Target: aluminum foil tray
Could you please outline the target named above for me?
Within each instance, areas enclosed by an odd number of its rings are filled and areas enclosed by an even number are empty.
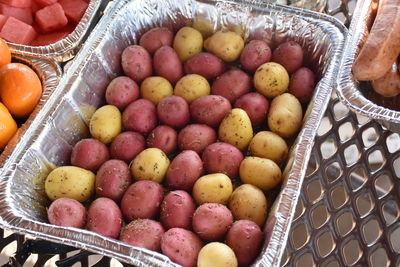
[[[382,97],[375,93],[368,82],[358,82],[354,80],[352,73],[352,66],[360,50],[361,46],[366,40],[368,32],[368,25],[371,25],[376,11],[375,7],[378,0],[359,0],[357,4],[349,30],[350,34],[345,47],[344,56],[341,65],[337,88],[339,97],[344,104],[356,112],[360,114],[376,120],[389,130],[400,133],[400,96],[389,98]]]
[[[30,127],[36,125],[35,121],[41,122],[41,119],[37,115],[48,100],[59,83],[61,78],[61,68],[57,63],[51,60],[26,57],[14,54],[12,54],[12,62],[24,63],[33,69],[38,75],[42,83],[43,93],[36,107],[27,119],[21,119],[17,121],[19,128],[17,132],[7,145],[0,155],[0,171],[13,151],[18,149],[17,144],[22,143],[31,137]]]
[[[55,43],[49,45],[43,46],[30,46],[7,42],[9,46],[11,51],[17,54],[26,55],[34,57],[44,57],[51,58],[59,62],[63,62],[67,61],[73,57],[76,53],[80,45],[87,37],[94,26],[95,22],[99,19],[101,12],[109,1],[107,0],[91,0],[88,6],[86,11],[81,20],[77,25],[73,32],[63,39]]]
[[[81,50],[73,60],[50,101],[40,113],[42,120],[32,132],[32,138],[26,141],[21,149],[10,158],[0,178],[0,223],[3,227],[12,231],[88,250],[139,266],[165,266],[174,265],[169,259],[161,254],[129,245],[85,230],[55,226],[47,223],[46,214],[46,207],[49,203],[44,191],[44,181],[48,173],[57,166],[69,164],[70,153],[74,144],[80,139],[88,136],[88,122],[95,109],[103,104],[105,89],[112,78],[121,74],[120,56],[124,48],[137,42],[141,34],[155,26],[164,26],[175,30],[198,19],[208,22],[212,29],[227,28],[241,32],[247,38],[262,38],[272,46],[289,39],[297,40],[305,49],[305,57],[320,79],[304,119],[304,126],[292,146],[288,162],[284,172],[284,181],[280,192],[271,208],[265,229],[266,237],[263,249],[255,264],[269,266],[278,264],[283,252],[296,204],[318,126],[327,107],[337,76],[347,30],[339,21],[332,17],[310,11],[255,1],[220,1],[168,0],[164,1],[148,0],[121,0],[114,3],[102,18]]]

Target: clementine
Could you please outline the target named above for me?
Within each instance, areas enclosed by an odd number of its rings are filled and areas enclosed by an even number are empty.
[[[20,63],[10,63],[0,67],[0,99],[14,117],[22,118],[28,116],[33,110],[37,104],[42,94],[42,87],[41,82],[37,74],[28,66]]]
[[[6,64],[11,63],[11,53],[7,44],[1,37],[0,39],[0,66],[2,66]]]
[[[12,137],[13,137],[17,130],[17,125],[15,121],[5,106],[1,103],[0,104],[0,150],[4,149],[4,148]]]

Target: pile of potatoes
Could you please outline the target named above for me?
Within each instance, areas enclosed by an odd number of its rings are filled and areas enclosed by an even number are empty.
[[[260,252],[264,237],[263,229],[267,216],[269,191],[280,184],[288,153],[288,140],[292,140],[301,128],[304,108],[309,101],[315,86],[313,71],[303,66],[303,49],[292,40],[281,44],[273,50],[262,40],[250,40],[246,43],[240,35],[231,31],[218,31],[205,39],[201,32],[192,27],[183,27],[174,35],[168,28],[155,28],[142,35],[139,44],[127,47],[120,57],[125,76],[118,76],[110,82],[105,93],[106,104],[95,111],[89,125],[91,138],[82,139],[74,147],[71,154],[71,166],[59,166],[49,174],[45,182],[45,191],[52,202],[48,209],[49,222],[56,225],[83,228],[140,247],[163,253],[176,263],[186,266],[246,266],[251,264]]]

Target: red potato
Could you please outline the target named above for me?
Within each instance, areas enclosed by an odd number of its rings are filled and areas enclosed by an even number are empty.
[[[127,221],[131,221],[138,218],[142,219],[149,218],[149,219],[157,216],[160,210],[160,206],[163,199],[163,187],[159,183],[152,181],[147,180],[143,180],[134,183],[128,187],[128,188],[125,192],[121,201],[121,209],[123,214]]]
[[[125,130],[138,132],[142,134],[148,134],[156,127],[158,122],[157,117],[157,112],[156,107],[153,103],[148,100],[144,99],[138,99],[127,106],[122,115],[122,123]]]
[[[224,173],[232,179],[238,176],[240,164],[244,157],[240,150],[234,146],[227,143],[219,142],[207,146],[202,155],[202,162],[203,160],[205,170],[209,173]]]
[[[162,28],[159,27],[151,29],[142,35],[139,41],[139,45],[145,48],[150,54],[154,54],[158,48],[165,45],[170,46],[172,46],[172,44],[174,36],[172,32],[167,28],[162,27]]]
[[[195,208],[194,200],[192,198],[186,191],[176,190],[177,191],[172,191],[165,196],[163,201],[161,205],[161,209],[160,220],[165,229],[175,228],[175,227],[187,229],[191,229],[192,223],[192,219]]]
[[[112,200],[108,198],[101,197],[93,201],[89,206],[87,218],[88,218],[87,227],[88,230],[92,231],[104,236],[114,238],[118,238],[123,221],[121,211],[116,203]]]
[[[263,233],[260,229],[258,225],[252,221],[248,220],[239,220],[234,222],[232,226],[229,230],[226,236],[226,243],[235,253],[239,266],[249,266],[256,258],[260,251],[263,239]]]
[[[140,152],[144,150],[146,146],[144,137],[140,134],[136,132],[129,131],[125,131],[116,136],[112,142],[109,149],[110,151],[111,158],[118,159],[125,161],[126,163],[130,163]]]
[[[88,139],[83,139],[76,143],[72,150],[71,157],[71,164],[74,166],[80,167],[91,171],[96,172],[103,163],[109,159],[109,152],[107,146],[101,142],[95,139],[91,138],[86,138]]]
[[[158,126],[151,132],[147,138],[146,143],[147,143],[147,147],[152,148],[158,148],[162,150],[166,155],[168,155],[175,151],[177,147],[177,132],[172,128],[168,126],[164,125],[159,125],[161,126]]]
[[[153,62],[155,73],[159,76],[163,77],[169,81],[173,86],[183,75],[183,69],[182,64],[177,54],[173,48],[169,46],[161,46],[155,53],[153,57]]]
[[[302,66],[303,62],[303,51],[301,46],[297,43],[293,41],[289,41],[279,45],[273,52],[272,57],[272,61],[278,63],[284,67],[290,75],[291,74],[293,73],[297,70]]]
[[[151,75],[153,70],[152,69],[152,60],[150,55],[147,50],[140,46],[136,45],[131,45],[124,49],[121,56],[121,62],[124,73],[136,82],[140,82]]]
[[[139,88],[136,82],[130,78],[126,76],[120,76],[113,79],[108,86],[106,90],[105,97],[107,104],[113,105],[117,107],[122,110],[130,103],[136,100],[139,96]]]
[[[190,191],[196,181],[201,175],[203,172],[203,165],[202,161],[199,156],[195,151],[187,150],[177,155],[172,161],[170,165],[166,174],[166,182],[168,186],[175,189],[179,189],[187,191]]]
[[[164,233],[161,239],[161,249],[162,253],[168,257],[174,262],[184,267],[196,267],[198,255],[203,245],[202,241],[200,239],[197,235],[190,231],[184,229],[178,228],[173,228]]]
[[[214,203],[206,203],[199,206],[196,210],[193,216],[193,223],[192,223],[194,231],[199,235],[202,240],[209,241],[214,241],[221,240],[224,236],[231,226],[233,222],[233,216],[229,209],[225,205]]]
[[[182,97],[173,95],[174,96],[168,96],[162,99],[157,106],[157,114],[160,122],[170,126],[174,128],[181,128],[188,124],[190,117],[189,106],[185,100]]]
[[[229,100],[233,104],[236,100],[236,99],[243,95],[247,93],[251,90],[251,80],[249,75],[243,71],[239,69],[233,69],[224,73],[220,76],[212,83],[211,90],[211,94],[216,95],[220,95],[224,97]]]
[[[192,102],[190,106],[190,113],[192,118],[196,123],[205,124],[209,126],[214,128],[218,127],[223,119],[229,112],[232,108],[231,104],[227,99],[222,96],[214,95],[207,95],[199,98]]]
[[[265,124],[265,123],[269,108],[269,103],[267,99],[262,95],[258,93],[249,93],[242,96],[236,100],[234,107],[243,109],[248,115],[250,119],[253,126],[257,126]]]
[[[267,43],[261,40],[251,40],[244,48],[241,54],[240,58],[240,62],[244,70],[254,73],[258,67],[265,63],[270,61],[272,53],[270,48],[267,44]]]
[[[215,78],[223,73],[225,69],[225,65],[223,61],[219,58],[212,54],[207,52],[203,52],[198,54],[187,60],[184,64],[184,70],[186,74],[196,74],[200,75],[209,80]]]
[[[217,138],[217,135],[214,129],[204,124],[192,124],[187,126],[180,131],[178,135],[178,147],[182,150],[192,150],[200,154],[202,153],[207,146],[215,142]]]
[[[54,225],[70,227],[83,228],[86,223],[86,210],[84,206],[78,201],[74,199],[66,198],[59,198],[52,202],[47,211],[48,217],[49,222]]]
[[[164,229],[160,223],[156,221],[148,219],[138,219],[129,223],[129,224],[122,228],[120,238],[120,240],[134,246],[145,248],[150,250],[159,252],[161,249],[161,239],[164,233]]]
[[[305,67],[301,67],[303,68],[298,69],[291,77],[289,85],[289,93],[293,94],[296,98],[298,98],[301,103],[304,104],[308,102],[311,98],[315,88],[315,76],[313,72],[309,69]]]
[[[96,195],[100,197],[106,197],[111,199],[117,202],[120,201],[124,193],[132,181],[132,179],[128,165],[124,161],[120,160],[113,159],[109,160],[102,164],[96,175],[95,187],[96,189]]]

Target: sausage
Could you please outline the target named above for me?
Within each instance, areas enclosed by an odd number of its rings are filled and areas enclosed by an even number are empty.
[[[377,15],[369,35],[356,60],[353,67],[353,72],[355,80],[377,80],[386,74],[390,69],[400,52],[400,0],[383,0],[380,1]]]
[[[393,97],[399,94],[400,94],[400,72],[399,74],[397,63],[396,65],[396,62],[392,64],[392,67],[383,77],[376,80],[371,81],[372,86],[375,92],[385,97]]]

